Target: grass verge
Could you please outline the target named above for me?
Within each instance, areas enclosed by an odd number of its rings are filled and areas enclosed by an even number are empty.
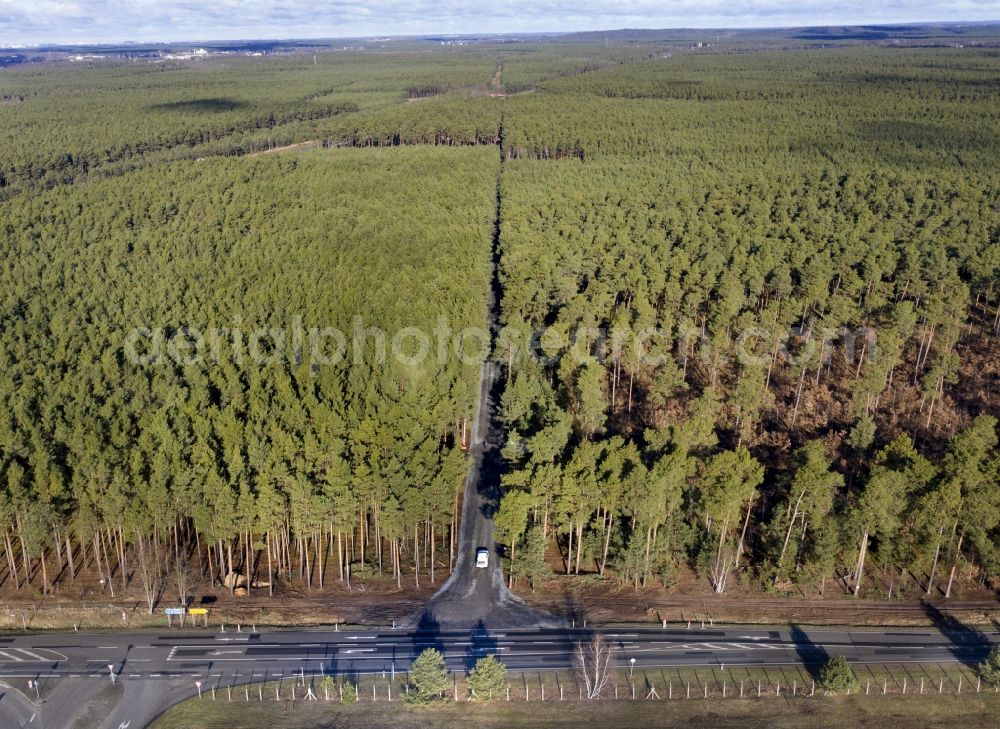
[[[715,701],[682,700],[671,702],[668,710],[662,701],[568,701],[498,702],[478,704],[448,702],[428,707],[413,707],[398,703],[364,701],[351,705],[321,702],[266,701],[262,703],[191,700],[175,706],[153,725],[153,729],[218,729],[231,727],[279,729],[362,728],[422,729],[431,725],[439,729],[573,727],[600,727],[604,729],[633,729],[637,727],[737,729],[813,727],[828,729],[925,729],[941,727],[971,729],[995,729],[1000,697],[994,694],[971,694],[959,696],[911,696],[779,698]]]

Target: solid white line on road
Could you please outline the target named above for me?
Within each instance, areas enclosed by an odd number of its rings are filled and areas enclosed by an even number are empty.
[[[31,679],[46,678],[58,678],[63,674],[53,673],[36,673],[38,672],[28,674],[0,673],[0,677],[5,678],[27,678]]]
[[[117,649],[120,647],[116,646],[97,646],[98,649],[105,650],[112,650]]]
[[[364,649],[349,649],[345,651],[346,654],[363,653],[371,652],[375,652],[375,648],[368,648]]]
[[[328,660],[324,657],[277,656],[279,657],[236,657],[232,658],[224,657],[212,657],[210,662],[214,664],[222,662],[255,662],[259,663],[300,661],[307,662],[323,662]],[[193,661],[189,660],[185,662],[197,662],[197,660]]]
[[[377,636],[347,636],[347,640],[374,640]]]

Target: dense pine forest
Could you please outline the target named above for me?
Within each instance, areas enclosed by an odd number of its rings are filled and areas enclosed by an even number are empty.
[[[546,543],[558,541],[566,573],[611,571],[622,582],[671,584],[689,567],[721,593],[732,579],[762,588],[824,590],[829,579],[859,594],[866,570],[911,575],[928,593],[949,592],[960,568],[985,580],[998,572],[1000,510],[996,338],[1000,328],[1000,152],[996,53],[853,50],[653,60],[547,82],[533,96],[511,99],[506,107],[502,274],[509,374],[504,407],[510,438],[500,530],[516,546],[512,574],[535,580]],[[520,332],[546,330],[533,354]]]
[[[379,341],[379,334],[417,326],[482,327],[486,311],[480,294],[487,285],[497,163],[494,150],[398,150],[372,154],[343,150],[250,159],[176,163],[156,170],[56,190],[7,203],[3,213],[7,253],[3,270],[3,432],[5,549],[11,580],[33,582],[36,565],[43,590],[67,567],[70,578],[82,561],[92,561],[114,591],[113,575],[139,574],[151,602],[160,593],[163,569],[181,570],[189,547],[203,553],[209,576],[244,569],[264,549],[268,574],[297,571],[311,585],[313,560],[321,587],[325,560],[342,576],[349,559],[374,561],[400,575],[402,543],[450,551],[455,497],[463,479],[463,424],[472,414],[480,369],[455,358],[417,360],[410,340]],[[348,340],[343,352],[325,330],[340,330]]]
[[[319,590],[380,573],[396,587],[438,582],[454,563],[456,522],[483,356],[493,356],[504,372],[504,491],[496,524],[512,586],[538,591],[555,571],[630,586],[869,596],[995,588],[1000,572],[1000,172],[1000,53],[980,48],[847,48],[729,53],[665,53],[655,44],[575,42],[181,62],[30,66],[0,71],[0,228],[4,253],[0,270],[0,580],[19,595],[68,591],[81,574],[98,574],[105,594],[142,596],[151,611],[168,594],[186,598],[196,584],[269,595],[282,586]],[[496,245],[502,330],[493,353],[452,344],[485,326]]]

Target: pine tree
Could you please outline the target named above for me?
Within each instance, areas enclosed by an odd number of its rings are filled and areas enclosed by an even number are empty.
[[[448,686],[448,674],[443,655],[438,651],[432,648],[427,648],[418,655],[410,668],[409,681],[409,691],[405,694],[407,701],[417,704],[431,703],[442,700],[444,692]]]
[[[505,694],[507,687],[506,666],[493,655],[488,655],[478,659],[466,678],[466,684],[470,691],[473,699],[478,700],[488,700],[501,698]]]

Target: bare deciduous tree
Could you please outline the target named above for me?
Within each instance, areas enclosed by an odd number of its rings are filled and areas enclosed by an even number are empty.
[[[578,643],[576,651],[576,668],[578,679],[583,687],[588,699],[597,699],[606,685],[609,677],[609,668],[613,647],[603,636],[597,634],[588,643]]]

